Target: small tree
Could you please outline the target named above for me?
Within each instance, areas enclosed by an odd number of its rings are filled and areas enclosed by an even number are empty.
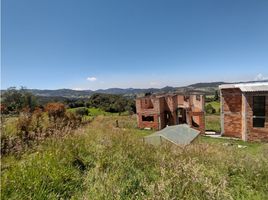
[[[214,101],[219,101],[219,97],[218,90],[216,90],[215,93],[214,97]]]

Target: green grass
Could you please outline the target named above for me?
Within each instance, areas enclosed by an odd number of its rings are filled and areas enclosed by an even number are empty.
[[[218,139],[202,137],[195,143],[183,149],[173,145],[153,146],[144,144],[141,139],[144,136],[153,132],[136,129],[136,116],[97,116],[91,123],[82,129],[76,130],[74,134],[60,138],[50,138],[40,145],[33,151],[29,151],[18,157],[9,155],[1,158],[1,199],[222,199],[268,199],[268,160],[267,156],[268,150],[267,144],[259,143],[249,143],[233,140]],[[237,144],[243,144],[249,147],[243,149],[237,148]],[[119,129],[114,125],[117,119],[119,123]],[[235,144],[226,146],[227,142]]]
[[[120,114],[118,113],[114,113],[103,111],[102,109],[98,108],[87,108],[88,109],[89,113],[88,116],[93,116],[93,117],[102,115],[105,116],[117,116]],[[78,109],[82,108],[86,108],[86,107],[79,107],[77,108],[71,108],[67,110],[70,112],[74,112]],[[127,112],[123,112],[119,115],[128,115],[128,113]]]
[[[15,125],[17,123],[18,119],[18,117],[6,117],[3,119],[3,123],[1,129],[2,127],[1,131],[1,135],[11,135],[9,136],[15,135],[17,129]]]
[[[220,116],[218,115],[207,115],[206,114],[205,119],[206,130],[212,130],[218,132],[222,131],[221,130],[220,120]]]
[[[214,138],[206,136],[202,136],[201,138],[200,136],[200,141],[204,143],[211,144],[222,145],[233,146],[236,150],[237,151],[245,152],[246,153],[250,153],[254,155],[262,154],[268,146],[268,144],[256,142],[247,142],[240,140],[236,139],[224,138]],[[238,145],[245,147],[246,148],[239,148]]]
[[[206,103],[206,105],[211,104],[212,106],[216,111],[216,113],[214,114],[208,114],[205,116],[206,120],[206,130],[212,130],[218,132],[222,131],[221,130],[220,123],[220,102],[216,101],[214,101]]]
[[[216,110],[216,114],[220,114],[220,102],[218,101],[213,101],[211,102],[207,102],[206,105],[211,104],[214,109]]]

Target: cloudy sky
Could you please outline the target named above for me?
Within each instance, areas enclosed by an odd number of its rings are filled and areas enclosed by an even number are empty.
[[[198,82],[260,80],[268,78],[268,0],[262,0],[158,0],[96,0],[2,0],[2,67],[1,80],[2,88],[13,86],[25,86],[29,88],[52,89],[64,88],[85,89],[94,89],[116,87],[126,88],[131,87],[145,88],[149,87],[180,86]]]

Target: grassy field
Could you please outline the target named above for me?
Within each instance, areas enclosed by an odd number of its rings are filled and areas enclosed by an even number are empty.
[[[218,101],[211,101],[213,102],[208,102],[204,105],[208,106],[206,105],[211,104],[212,106],[216,111],[215,115],[216,114],[219,115],[220,113],[220,102]]]
[[[211,101],[213,102],[206,103],[206,105],[211,104],[212,106],[216,111],[216,113],[214,114],[206,114],[206,130],[210,130],[214,131],[219,132],[221,131],[220,124],[220,102],[216,101]]]
[[[165,145],[158,147],[147,145],[142,142],[142,136],[149,134],[153,131],[140,130],[136,128],[136,116],[98,116],[87,126],[75,131],[72,135],[62,137],[49,138],[45,142],[22,154],[8,155],[1,158],[1,199],[222,199],[268,199],[268,160],[267,156],[268,150],[267,144],[257,143],[249,143],[233,140],[200,137],[197,142],[183,149],[173,145]],[[119,129],[115,125],[115,120],[119,120]],[[248,146],[245,148],[238,148],[238,144]]]
[[[220,108],[220,102],[216,101],[213,101],[205,104],[211,104],[214,109],[215,109],[217,113],[221,113],[219,112]]]
[[[83,107],[79,107],[77,108],[71,108],[67,110],[70,112],[75,112],[77,109],[84,108],[88,109],[89,114],[87,115],[90,116],[97,116],[101,115],[106,116],[118,116],[119,114],[119,113],[115,113],[107,112],[104,111],[99,108],[89,108]],[[120,114],[121,115],[128,115],[128,112],[123,112],[121,113]]]
[[[207,115],[205,116],[206,124],[206,130],[210,130],[214,131],[219,132],[221,131],[220,122],[220,116],[218,115]]]

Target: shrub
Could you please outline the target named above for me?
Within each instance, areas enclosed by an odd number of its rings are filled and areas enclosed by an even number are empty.
[[[216,112],[215,108],[212,108],[214,107],[210,104],[209,104],[205,106],[205,109],[206,113],[211,114],[215,114]]]
[[[63,118],[65,113],[65,108],[64,104],[60,103],[48,103],[45,107],[45,111],[47,112],[50,119],[51,120],[53,119],[55,122],[57,118]]]
[[[75,111],[76,114],[82,116],[86,115],[86,117],[89,113],[88,109],[83,107],[81,108],[77,108]]]
[[[32,114],[31,114],[29,109],[27,108],[25,108],[20,114],[18,119],[17,126],[17,133],[21,138],[22,139],[25,141],[27,141],[29,136],[29,133],[31,130]]]

